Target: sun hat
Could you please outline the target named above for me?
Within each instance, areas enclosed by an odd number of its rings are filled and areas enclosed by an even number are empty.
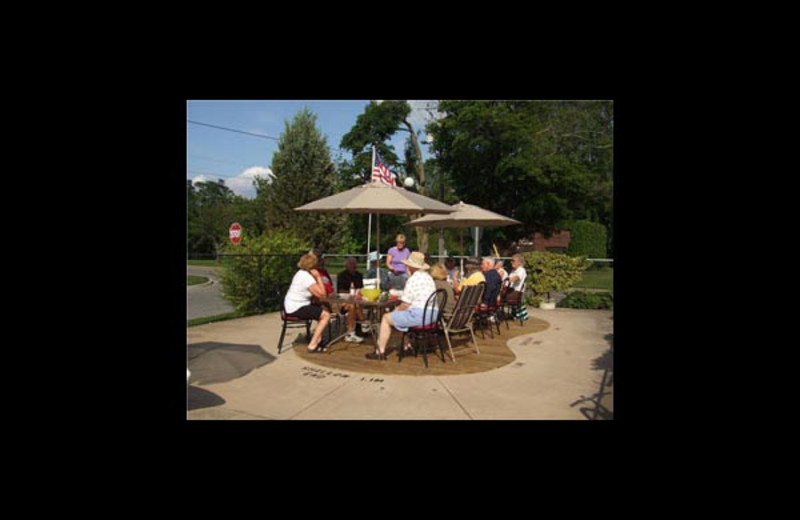
[[[400,261],[407,266],[423,270],[427,270],[431,267],[425,262],[425,258],[423,253],[416,251],[411,253],[408,259]]]

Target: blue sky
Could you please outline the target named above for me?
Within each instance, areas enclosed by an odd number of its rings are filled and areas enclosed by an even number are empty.
[[[225,183],[236,193],[249,198],[255,196],[251,178],[256,175],[267,176],[278,142],[274,139],[268,139],[194,124],[188,121],[208,124],[246,132],[279,138],[284,129],[284,121],[289,120],[306,105],[317,117],[317,126],[326,138],[333,158],[337,156],[342,136],[350,130],[369,101],[365,100],[326,101],[202,101],[189,100],[187,104],[186,132],[187,142],[187,178],[195,181],[224,179]],[[409,101],[413,109],[410,121],[416,130],[423,130],[427,115],[421,108],[427,105],[429,101]],[[407,132],[398,132],[391,142],[398,154],[402,155],[403,146],[408,136]],[[427,146],[423,145],[423,153],[427,157]],[[349,159],[349,152],[342,152]]]

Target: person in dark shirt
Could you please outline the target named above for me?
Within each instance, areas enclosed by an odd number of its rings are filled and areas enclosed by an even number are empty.
[[[486,288],[483,296],[482,303],[488,306],[496,306],[498,297],[501,289],[502,281],[500,274],[495,269],[495,260],[491,257],[483,257],[481,263],[481,269],[486,282]]]
[[[345,266],[345,270],[338,274],[337,280],[338,290],[339,293],[349,293],[352,284],[354,289],[358,290],[363,288],[363,277],[361,273],[357,271],[357,262],[356,258],[351,256],[346,259]]]
[[[357,262],[356,258],[351,256],[346,259],[345,270],[340,273],[337,278],[338,292],[348,294],[351,286],[356,290],[363,289],[363,277],[361,273],[357,271]],[[361,333],[369,331],[369,325],[365,323],[363,313],[359,305],[356,302],[344,304],[341,310],[347,314],[347,322],[348,332],[344,339],[349,342],[359,343],[363,341],[363,337],[359,336],[356,331],[356,320],[359,320],[362,331]]]

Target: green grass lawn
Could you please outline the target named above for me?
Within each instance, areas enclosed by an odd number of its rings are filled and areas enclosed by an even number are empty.
[[[187,275],[187,284],[188,286],[200,284],[207,282],[209,279],[206,277],[199,276]]]
[[[575,288],[596,289],[606,290],[613,293],[613,268],[606,269],[586,271],[582,272],[582,280],[578,282],[574,285]]]
[[[204,317],[187,320],[187,327],[192,327],[209,323],[234,319],[242,316],[235,312],[226,313],[213,316]]]
[[[214,267],[221,266],[221,264],[216,262],[216,260],[211,259],[205,260],[207,259],[191,259],[187,261],[187,265],[192,266],[205,266]]]

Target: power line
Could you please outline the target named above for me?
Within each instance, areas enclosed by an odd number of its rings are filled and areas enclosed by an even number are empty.
[[[230,128],[189,120],[187,118],[187,122],[198,125],[205,126],[222,130],[249,135],[257,137],[279,141],[279,139],[274,137],[261,134],[258,134]]]
[[[268,139],[279,141],[279,138],[274,137],[263,134],[258,134],[226,127],[204,123],[190,120],[186,119],[188,123],[199,125],[227,131]],[[340,152],[344,152],[344,150],[336,149],[338,148],[328,147],[332,150]]]

